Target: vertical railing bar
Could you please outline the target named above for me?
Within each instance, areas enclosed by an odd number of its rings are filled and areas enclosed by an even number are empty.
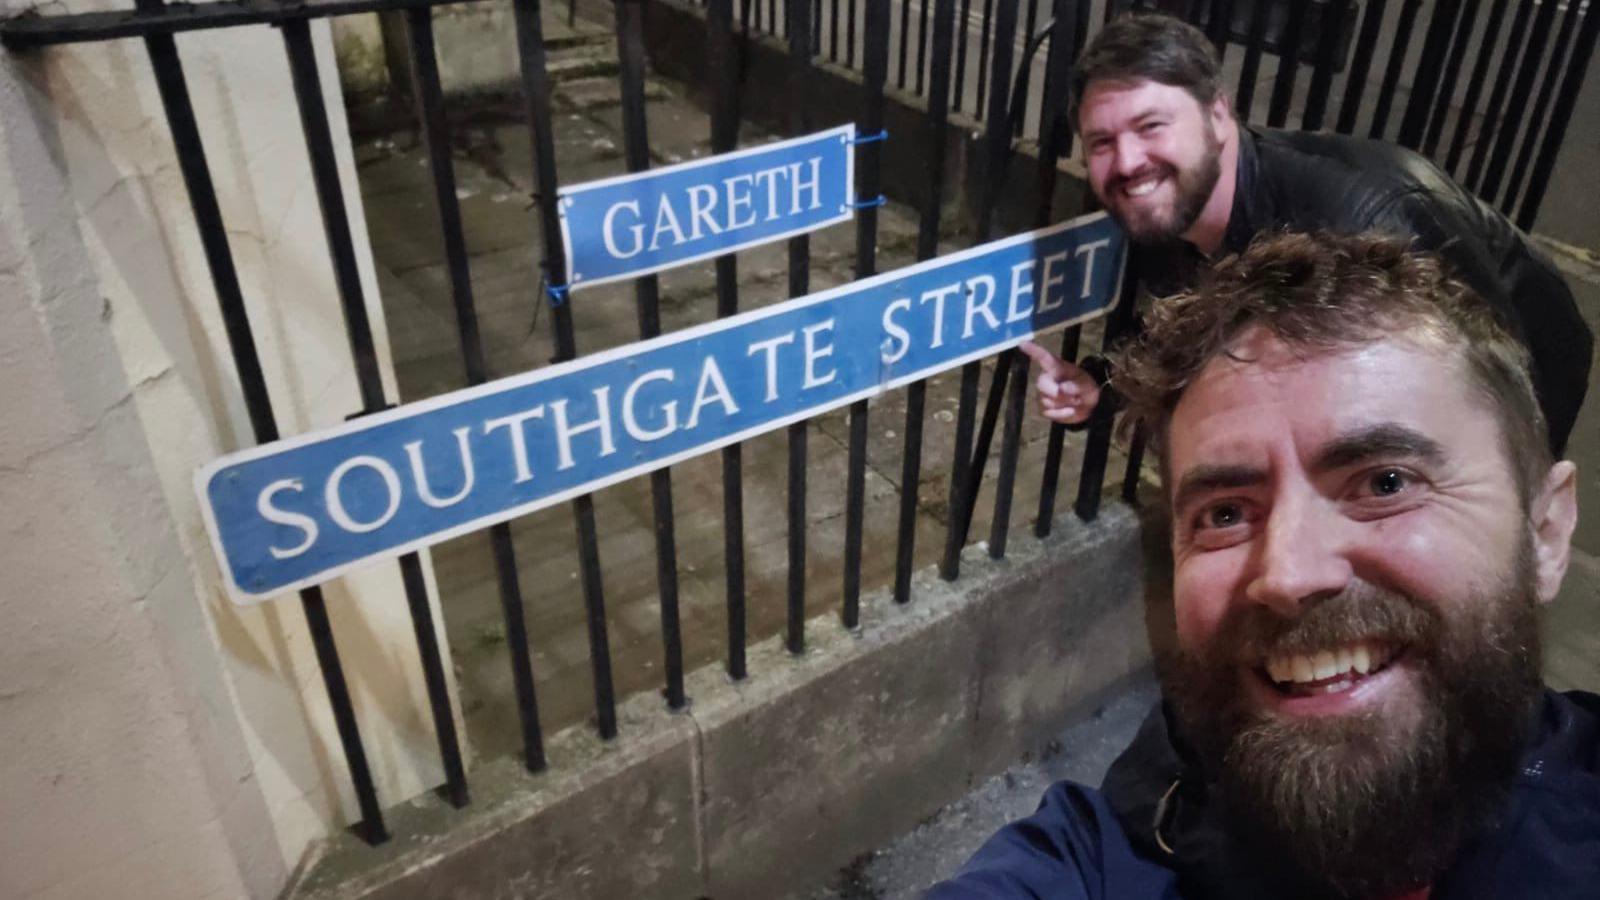
[[[1354,57],[1346,74],[1345,88],[1335,129],[1338,133],[1349,134],[1354,133],[1374,53],[1388,0],[1370,0],[1364,13],[1355,47]]]
[[[281,27],[309,158],[313,182],[322,216],[363,405],[363,414],[375,412],[386,406],[370,324],[366,309],[334,153],[332,138],[307,19],[286,20]],[[399,558],[400,568],[446,780],[448,801],[459,808],[469,800],[462,758],[427,591],[419,557],[414,551]]]
[[[970,15],[971,0],[962,0],[957,20],[954,82],[951,104],[952,110],[959,112],[963,107],[963,97],[965,86],[968,22]]]
[[[384,843],[390,838],[384,823],[360,735],[352,701],[335,643],[321,586],[312,586],[299,592],[304,613],[334,717],[335,723],[351,774],[362,816],[361,830],[363,839],[373,845]]]
[[[1439,88],[1428,125],[1421,144],[1421,153],[1431,157],[1436,152],[1454,96],[1459,77],[1476,24],[1481,0],[1467,0],[1458,19],[1454,38],[1443,71]],[[1470,115],[1470,107],[1463,105],[1460,115],[1464,118]]]
[[[1280,128],[1287,122],[1289,110],[1293,99],[1293,91],[1300,67],[1299,50],[1308,2],[1290,3],[1286,26],[1280,40],[1279,60],[1270,97],[1267,123],[1269,127]]]
[[[1306,106],[1301,119],[1301,130],[1315,131],[1321,129],[1327,108],[1335,65],[1335,60],[1347,10],[1344,0],[1335,0],[1324,7],[1325,13],[1317,43],[1312,77],[1308,90]]]
[[[1465,147],[1466,138],[1471,129],[1477,105],[1496,47],[1500,30],[1509,0],[1494,0],[1484,30],[1456,125],[1446,156],[1444,168],[1454,175]]]
[[[1506,44],[1477,135],[1464,186],[1476,191],[1504,109],[1504,102],[1519,61],[1527,46],[1527,32],[1532,20],[1533,3],[1523,1],[1518,3]]]
[[[1369,129],[1369,138],[1382,138],[1385,130],[1400,76],[1403,70],[1413,28],[1422,0],[1406,0],[1402,8],[1381,84],[1379,95]]]
[[[724,499],[723,511],[728,643],[727,673],[735,680],[746,678],[746,615],[742,459],[742,445],[734,443],[721,450]],[[736,145],[739,126],[739,53],[735,45],[732,28],[732,0],[710,0],[707,17],[709,95],[714,99],[711,114],[711,149],[716,155],[732,151]],[[734,315],[738,308],[737,254],[726,254],[715,259],[718,318]],[[785,32],[791,33],[787,5],[798,0],[787,0],[785,8]]]
[[[814,0],[811,12],[811,25],[812,29],[811,52],[815,55],[820,55],[822,46],[823,0]],[[798,0],[799,3],[805,0]]]
[[[1037,24],[1037,12],[1038,0],[1028,0],[1023,33],[1025,42],[1034,38],[1034,30]],[[1024,134],[1026,115],[1017,117],[1013,129],[1013,136],[1019,138]],[[1027,99],[1025,95],[1020,99],[1020,106],[1025,109]],[[1045,119],[1041,114],[1038,127],[1043,128]],[[1031,65],[1030,61],[1023,65]]]
[[[1017,350],[1011,364],[1011,379],[1007,388],[1004,427],[997,475],[995,503],[989,538],[988,555],[994,559],[1004,558],[1008,543],[1010,520],[1016,474],[1020,452],[1020,438],[1027,390],[1028,360]]]
[[[1504,196],[1498,206],[1509,218],[1515,209],[1523,178],[1528,172],[1542,126],[1548,122],[1544,117],[1556,91],[1563,60],[1578,22],[1581,5],[1573,0],[1568,7],[1546,64],[1540,87],[1529,118],[1529,124],[1510,176]]]
[[[186,190],[222,316],[224,328],[256,442],[269,443],[280,437],[217,197],[173,35],[165,34],[144,38]],[[300,590],[301,605],[361,815],[358,831],[369,844],[381,844],[389,839],[320,586]],[[137,8],[145,12],[162,8],[163,0],[136,0]]]
[[[853,69],[855,65],[856,27],[858,11],[857,0],[848,0],[847,6],[846,45],[846,67]]]
[[[1562,145],[1600,35],[1600,15],[1596,12],[1600,4],[1594,0],[1589,0],[1582,26],[1572,52],[1545,138],[1534,164],[1528,187],[1516,220],[1518,227],[1526,231],[1531,230],[1549,182],[1558,153]]]
[[[770,34],[776,37],[780,32],[780,28],[778,23],[777,0],[768,0],[768,8],[767,12],[768,30]]]
[[[1057,175],[1056,161],[1069,149],[1072,126],[1066,115],[1066,97],[1070,69],[1077,56],[1077,46],[1081,23],[1076,13],[1088,4],[1083,0],[1054,0],[1054,19],[1046,65],[1046,79],[1041,91],[1052,114],[1049,119],[1041,119],[1040,161],[1035,224],[1041,225],[1054,219],[1054,198]],[[1034,533],[1039,537],[1047,536],[1051,528],[1061,460],[1064,447],[1065,427],[1052,422],[1047,440]],[[1063,359],[1075,360],[1080,327],[1072,326],[1063,333]],[[1086,206],[1094,203],[1092,194],[1086,194]],[[1022,379],[1025,383],[1029,374],[1024,369]]]
[[[787,502],[788,534],[787,611],[786,648],[794,655],[805,651],[806,525],[808,436],[809,420],[803,419],[788,426],[788,468],[789,488]],[[788,82],[791,133],[804,134],[809,131],[809,112],[804,101],[808,91],[812,52],[806,39],[809,32],[805,3],[795,3],[791,31]],[[788,291],[791,298],[808,294],[810,257],[808,236],[801,234],[788,240]],[[836,16],[838,0],[832,0]]]
[[[864,399],[851,404],[849,415],[849,431],[843,576],[843,598],[842,621],[848,630],[859,626],[860,573],[863,544],[864,492],[869,417],[868,402]],[[864,135],[877,135],[884,126],[884,86],[887,76],[889,46],[890,0],[866,0],[864,29],[863,74],[866,90],[865,104],[857,132]],[[876,275],[876,250],[878,230],[878,208],[868,205],[857,212],[855,276],[859,280]],[[879,196],[881,161],[883,142],[875,141],[857,146],[855,163],[861,201]]]
[[[1235,100],[1236,118],[1242,124],[1247,124],[1253,107],[1254,94],[1264,47],[1268,15],[1272,0],[1254,0],[1254,7]]]
[[[410,47],[413,96],[433,180],[435,204],[445,248],[467,384],[478,385],[488,381],[488,374],[471,285],[469,265],[458,198],[437,60],[431,9],[414,7],[405,11]],[[522,734],[524,766],[531,772],[543,771],[546,764],[514,545],[509,523],[496,524],[489,529],[512,672],[512,681]]]
[[[838,59],[839,26],[840,12],[840,0],[829,0],[829,60],[836,63]]]
[[[900,17],[901,22],[897,68],[896,87],[901,90],[906,89],[909,57],[910,14],[910,0],[901,0]]]
[[[331,147],[332,141],[316,70],[314,51],[310,45],[309,22],[292,20],[281,25],[303,131],[338,290],[363,413],[377,412],[387,406],[370,326],[366,312],[343,200]]]
[[[964,547],[970,532],[971,520],[975,512],[975,502],[1004,405],[1004,399],[1015,366],[1025,359],[1017,350],[1006,350],[997,357],[983,411],[979,423],[961,495],[965,500],[962,506],[962,517],[959,524],[958,546]]]
[[[1075,28],[1073,34],[1073,44],[1072,59],[1075,60],[1080,57],[1087,43],[1092,17],[1091,4],[1086,0],[1082,2],[1072,2],[1075,9]],[[1076,136],[1076,123],[1069,121],[1065,130],[1064,142],[1061,147],[1061,156],[1070,156],[1073,152],[1073,147]],[[1067,82],[1062,80],[1062,106],[1064,110],[1069,101]]]
[[[981,16],[979,44],[979,54],[977,66],[976,91],[973,110],[980,113],[984,110],[991,43],[991,33],[995,0],[984,0],[983,10]],[[1006,0],[1014,4],[1017,0]]]
[[[540,14],[540,0],[513,0],[520,70],[533,138],[531,148],[543,243],[541,269],[550,285],[566,285],[567,263],[561,237],[558,190],[551,105]],[[596,729],[603,740],[614,738],[617,732],[614,689],[592,496],[584,495],[572,500],[580,557],[580,578],[584,596],[596,708]],[[572,360],[577,354],[570,304],[551,300],[554,362]]]
[[[1147,445],[1148,434],[1144,425],[1141,421],[1135,427],[1128,451],[1128,458],[1121,491],[1122,500],[1130,505],[1136,505],[1138,501],[1138,492],[1143,461]]]
[[[1090,417],[1074,512],[1083,522],[1093,521],[1098,515],[1108,459],[1115,413],[1113,405],[1103,403],[1098,405]],[[1140,252],[1137,246],[1129,244],[1126,252],[1119,303],[1108,318],[1102,343],[1102,353],[1112,349],[1134,322],[1139,288]]]
[[[928,21],[930,4],[929,0],[918,0],[919,6],[918,47],[917,51],[915,81],[915,94],[923,97],[926,83],[925,78],[927,68],[926,59],[926,54],[928,47]]]
[[[946,139],[949,105],[951,47],[954,34],[955,0],[935,0],[931,82],[927,103],[927,156],[928,192],[921,210],[917,242],[917,260],[924,261],[936,256],[942,210]],[[897,604],[909,603],[914,559],[927,383],[924,379],[907,387],[896,563],[893,596]]]
[[[1500,121],[1493,152],[1477,194],[1487,202],[1494,204],[1517,136],[1520,131],[1534,79],[1538,73],[1558,4],[1554,2],[1543,3],[1534,19],[1528,43],[1522,58],[1510,96],[1517,101],[1510,106],[1504,118]]]
[[[1034,532],[1037,537],[1045,537],[1051,532],[1060,477],[1060,469],[1067,427],[1059,423],[1051,423],[1046,450],[1046,456]],[[1072,326],[1064,331],[1058,355],[1062,360],[1075,361],[1078,355],[1081,336],[1081,326]]]
[[[1231,21],[1234,4],[1233,0],[1213,0],[1210,10],[1207,31],[1207,35],[1212,43],[1220,66],[1225,59],[1226,51],[1230,39]]]
[[[1420,147],[1442,73],[1445,54],[1461,11],[1461,0],[1439,0],[1435,4],[1413,79],[1410,95],[1397,137],[1397,143],[1414,150]]]
[[[1011,151],[1011,137],[1007,114],[1018,11],[1015,0],[1008,0],[1000,6],[995,26],[988,110],[985,117],[984,180],[978,200],[973,244],[980,244],[991,239],[995,216]],[[975,359],[963,366],[957,417],[945,551],[940,570],[941,578],[952,581],[959,573],[959,559],[977,495],[982,468],[971,455],[976,398],[982,363]],[[1012,348],[999,356],[990,390],[999,391],[1014,358],[1020,357],[1019,351]]]
[[[650,474],[659,604],[662,629],[666,685],[665,694],[669,708],[678,710],[686,704],[671,472],[669,468],[660,468]],[[628,170],[633,173],[643,172],[651,166],[644,91],[645,53],[643,42],[643,0],[618,0],[614,7],[616,37],[619,55],[624,152]],[[635,295],[641,340],[649,340],[661,334],[658,276],[651,274],[635,279]]]

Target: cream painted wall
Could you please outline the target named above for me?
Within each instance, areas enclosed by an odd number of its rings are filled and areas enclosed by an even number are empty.
[[[520,71],[512,6],[499,0],[459,3],[434,8],[433,18],[441,87],[448,94],[514,89],[519,85]],[[385,66],[381,31],[376,13],[337,18],[331,24],[345,90],[355,93],[375,93],[387,90],[390,75]],[[566,8],[564,3],[558,6],[563,20]]]
[[[210,280],[143,45],[136,40],[0,55],[0,423],[1,616],[8,623],[0,652],[0,896],[9,897],[219,897],[274,896],[311,841],[356,818],[354,799],[297,597],[239,608],[225,598],[200,520],[191,473],[212,457],[253,444]],[[358,397],[279,31],[260,27],[181,37],[178,41],[281,431],[286,435],[339,422],[358,409]],[[328,606],[382,803],[395,804],[443,781],[397,566],[389,562],[327,586]],[[326,22],[313,29],[368,306],[390,397],[392,372]]]

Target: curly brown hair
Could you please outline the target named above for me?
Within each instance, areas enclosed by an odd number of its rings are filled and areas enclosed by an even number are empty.
[[[1226,258],[1204,275],[1195,290],[1155,302],[1141,335],[1123,346],[1114,359],[1112,383],[1131,410],[1123,422],[1124,434],[1136,422],[1144,422],[1166,474],[1165,442],[1171,415],[1187,387],[1214,358],[1230,354],[1238,336],[1250,326],[1263,327],[1285,344],[1313,355],[1403,335],[1459,348],[1472,382],[1500,419],[1505,452],[1526,503],[1551,466],[1547,428],[1532,385],[1529,354],[1486,301],[1449,274],[1438,255],[1413,250],[1409,239],[1379,234],[1281,233],[1260,234],[1243,253]]]

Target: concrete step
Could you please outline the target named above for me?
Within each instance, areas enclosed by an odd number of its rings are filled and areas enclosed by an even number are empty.
[[[554,90],[556,102],[562,110],[574,112],[591,112],[619,106],[621,102],[621,84],[619,79],[613,76],[577,78],[556,84]],[[647,80],[644,87],[645,99],[650,102],[663,99],[668,95],[664,86],[652,80]]]
[[[547,54],[546,71],[551,83],[558,84],[593,78],[615,78],[619,70],[615,41],[608,38],[596,39],[589,38],[564,48],[552,50]]]

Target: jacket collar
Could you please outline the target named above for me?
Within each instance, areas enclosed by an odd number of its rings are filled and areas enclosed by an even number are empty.
[[[1235,186],[1229,221],[1224,233],[1223,250],[1228,253],[1237,253],[1244,250],[1263,225],[1271,221],[1272,210],[1258,208],[1259,158],[1256,133],[1242,123],[1238,125],[1238,148]]]

